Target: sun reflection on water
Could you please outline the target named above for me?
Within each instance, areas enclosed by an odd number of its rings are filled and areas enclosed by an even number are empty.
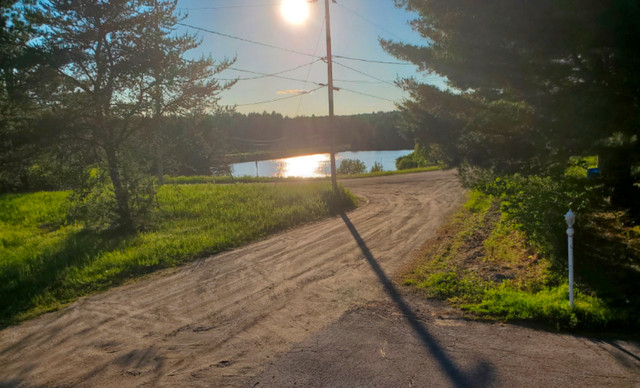
[[[322,177],[327,176],[326,167],[329,162],[329,154],[313,154],[315,155],[310,155],[288,158],[280,160],[276,169],[274,176],[283,177],[301,177],[305,178]]]

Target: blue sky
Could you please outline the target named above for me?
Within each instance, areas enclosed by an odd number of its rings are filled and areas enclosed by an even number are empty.
[[[300,115],[328,115],[327,88],[322,88],[312,93],[300,95],[298,93],[318,88],[317,83],[327,83],[327,64],[313,57],[276,49],[201,31],[197,33],[202,39],[201,46],[189,54],[197,56],[211,54],[214,59],[237,58],[233,68],[219,74],[221,78],[246,78],[259,76],[242,70],[271,74],[298,67],[298,69],[280,74],[280,76],[310,81],[310,83],[271,77],[266,77],[240,81],[231,89],[223,93],[220,103],[224,105],[237,105],[236,111],[243,113],[273,111],[292,117]],[[217,32],[321,57],[326,56],[326,46],[324,24],[324,0],[310,4],[310,16],[302,25],[293,25],[284,20],[280,11],[281,0],[179,0],[178,5],[181,12],[187,12],[188,16],[182,23]],[[407,23],[416,16],[395,7],[392,0],[339,0],[331,5],[332,55],[361,58],[371,60],[399,62],[380,48],[378,37],[412,43],[425,43]],[[336,115],[344,115],[394,110],[394,103],[401,101],[405,94],[392,83],[399,77],[434,78],[417,72],[414,65],[390,65],[334,58],[334,71],[335,86],[343,89],[334,93]],[[292,97],[277,102],[259,103],[284,97]],[[356,92],[368,94],[376,97],[367,96]]]

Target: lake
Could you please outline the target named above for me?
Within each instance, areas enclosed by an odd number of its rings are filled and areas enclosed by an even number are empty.
[[[275,176],[286,177],[324,177],[330,175],[330,153],[316,154],[286,158],[266,160],[254,162],[235,163],[231,165],[233,175],[237,177],[244,176],[250,176],[271,177]],[[336,153],[336,169],[340,166],[341,160],[348,159],[357,159],[365,163],[368,172],[375,162],[382,164],[384,171],[392,171],[396,170],[395,161],[398,157],[404,156],[412,152],[412,150],[396,150],[392,151],[370,151],[342,152]]]

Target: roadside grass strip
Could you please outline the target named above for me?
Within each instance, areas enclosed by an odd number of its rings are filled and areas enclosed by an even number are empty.
[[[355,198],[342,188],[336,196],[327,182],[316,182],[306,184],[253,184],[219,185],[202,184],[161,186],[157,195],[158,205],[154,212],[154,221],[148,230],[127,236],[90,232],[83,225],[68,218],[68,192],[45,192],[29,194],[7,194],[0,196],[0,325],[5,326],[60,308],[80,296],[100,291],[159,269],[177,266],[191,260],[224,251],[288,228],[335,214],[355,206]]]
[[[403,277],[404,284],[424,291],[426,297],[446,300],[463,311],[470,318],[505,321],[530,321],[558,329],[589,328],[602,328],[625,319],[595,295],[576,289],[574,309],[569,306],[567,278],[552,272],[550,261],[538,255],[527,243],[525,235],[512,225],[501,211],[499,201],[490,196],[474,190],[468,193],[468,200],[459,212],[439,231],[437,236],[430,242],[421,258]]]

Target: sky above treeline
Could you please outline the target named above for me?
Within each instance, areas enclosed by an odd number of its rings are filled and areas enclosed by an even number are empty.
[[[182,23],[192,27],[180,26],[179,32],[186,30],[197,33],[202,40],[201,47],[188,53],[193,56],[210,55],[215,59],[236,58],[234,65],[217,76],[222,80],[239,78],[238,83],[222,94],[220,105],[236,106],[236,111],[243,113],[273,111],[289,117],[316,115],[328,115],[327,88],[320,85],[327,83],[327,65],[321,58],[326,56],[324,1],[308,2],[308,19],[298,24],[287,21],[282,13],[282,0],[178,0],[179,11],[189,15]],[[429,82],[439,82],[434,76],[418,72],[415,65],[379,63],[375,61],[402,63],[381,49],[378,38],[423,45],[424,41],[407,23],[416,16],[394,6],[393,0],[338,0],[330,3],[334,85],[341,90],[334,92],[335,115],[345,115],[393,110],[406,94],[394,84],[395,79],[413,76]]]

